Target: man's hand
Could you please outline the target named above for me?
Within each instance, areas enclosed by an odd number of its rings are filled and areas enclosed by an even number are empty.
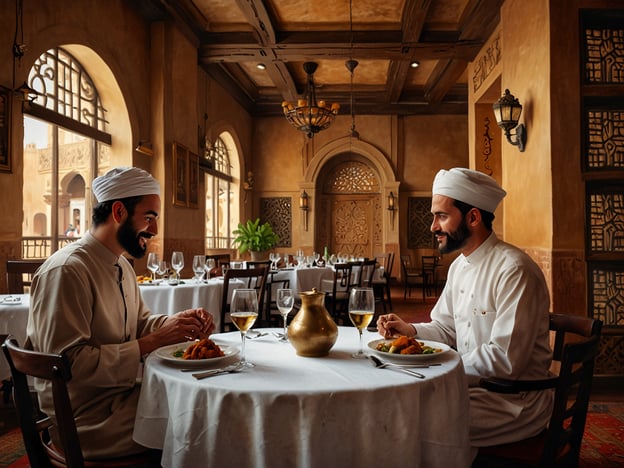
[[[160,328],[154,331],[148,335],[139,339],[139,344],[141,355],[148,353],[162,346],[168,345],[190,340],[208,338],[214,331],[215,327],[212,315],[203,308],[195,308],[182,311],[168,317]]]
[[[382,315],[377,319],[377,329],[381,336],[387,339],[397,336],[402,335],[411,337],[416,335],[416,328],[411,324],[406,322],[395,314],[391,313],[392,314]]]

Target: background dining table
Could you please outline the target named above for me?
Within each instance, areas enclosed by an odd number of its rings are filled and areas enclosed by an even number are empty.
[[[202,307],[212,314],[217,331],[220,326],[220,313],[223,290],[223,277],[219,277],[197,282],[192,279],[187,279],[176,285],[172,285],[167,282],[153,283],[142,283],[138,285],[143,299],[153,313],[170,315],[180,311],[193,308]],[[230,282],[231,291],[244,285],[242,281],[234,280]]]
[[[164,450],[161,462],[164,467],[201,466],[247,466],[272,468],[353,466],[364,467],[469,467],[471,462],[468,432],[468,394],[464,371],[459,355],[452,350],[431,358],[441,365],[417,370],[426,376],[422,379],[391,370],[375,368],[368,359],[353,359],[350,354],[358,349],[358,334],[354,327],[340,327],[337,342],[327,356],[315,358],[298,356],[291,344],[278,342],[272,333],[246,341],[246,358],[256,366],[239,372],[198,380],[168,360],[153,354],[147,357],[135,424],[134,439],[144,446]],[[240,347],[240,333],[213,334],[213,340],[222,346]],[[365,331],[365,343],[380,336]]]
[[[23,345],[26,339],[26,333],[30,302],[30,296],[27,294],[15,294],[11,295],[0,295],[0,334],[11,335],[15,337],[20,345]],[[6,360],[3,355],[0,359],[0,381],[9,379],[11,375],[10,369]]]

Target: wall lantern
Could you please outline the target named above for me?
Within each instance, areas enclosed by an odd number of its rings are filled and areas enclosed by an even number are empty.
[[[305,190],[300,194],[299,203],[299,208],[301,209],[303,217],[304,225],[304,230],[308,232],[308,215],[309,207],[308,200],[309,202],[308,195]]]
[[[516,98],[506,89],[504,94],[497,102],[493,104],[493,109],[498,126],[504,130],[507,139],[510,144],[518,147],[520,152],[524,152],[526,141],[526,129],[524,124],[518,124],[522,109],[522,106]],[[515,128],[517,129],[515,134],[509,133]]]
[[[390,192],[387,199],[388,203],[387,209],[390,213],[391,225],[394,226],[394,220],[396,209],[396,198],[393,193],[394,192]]]

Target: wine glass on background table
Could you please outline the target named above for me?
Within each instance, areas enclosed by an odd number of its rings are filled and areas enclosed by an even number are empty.
[[[159,258],[158,254],[154,252],[150,252],[148,255],[147,263],[147,267],[150,272],[151,272],[152,276],[152,281],[156,281],[156,272],[158,271],[159,263]]]
[[[175,251],[172,253],[171,266],[175,271],[176,273],[176,280],[179,281],[180,279],[180,273],[181,271],[184,267],[184,260],[183,253],[179,251]]]
[[[363,351],[362,346],[362,338],[363,330],[367,328],[373,318],[375,307],[374,293],[372,288],[353,288],[350,294],[348,307],[349,317],[354,326],[358,329],[359,335],[359,348],[358,352],[352,354],[352,357],[357,358],[365,358],[366,356]]]
[[[216,264],[215,259],[211,258],[207,258],[204,266],[206,273],[206,280],[210,279],[211,275],[211,274],[216,267]]]
[[[195,255],[193,258],[193,262],[192,267],[195,275],[194,279],[196,283],[200,283],[205,272],[205,268],[206,260],[205,255]]]
[[[284,342],[288,342],[287,333],[287,320],[288,314],[292,311],[294,304],[294,297],[292,289],[284,289],[280,288],[277,291],[276,303],[279,311],[283,319],[283,335],[279,339],[279,341]]]
[[[239,330],[241,334],[242,345],[241,346],[241,365],[254,368],[254,364],[247,362],[245,355],[245,344],[247,331],[252,327],[256,320],[258,315],[258,297],[255,289],[234,289],[230,307],[230,316],[232,321]]]
[[[156,272],[159,276],[160,275],[162,280],[164,280],[165,276],[168,272],[168,266],[166,261],[162,260],[158,263],[158,268]]]

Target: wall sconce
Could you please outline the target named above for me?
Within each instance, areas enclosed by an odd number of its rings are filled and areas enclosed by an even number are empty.
[[[304,230],[308,232],[308,215],[309,207],[308,203],[309,199],[308,200],[308,195],[305,190],[301,193],[299,200],[299,208],[301,209],[303,216],[304,226]]]
[[[504,94],[497,102],[493,104],[493,109],[498,126],[505,131],[505,134],[509,143],[518,147],[520,152],[524,152],[526,141],[526,130],[524,124],[518,124],[520,116],[522,110],[522,106],[516,98],[506,89]],[[516,133],[512,135],[510,131],[516,127]],[[511,136],[515,136],[515,140],[512,140]]]
[[[396,198],[393,193],[391,191],[387,198],[388,204],[387,208],[390,214],[391,224],[391,226],[394,226],[394,220],[396,209]]]
[[[144,141],[140,140],[138,144],[134,150],[138,152],[149,156],[153,156],[153,151],[152,144],[148,141]]]

